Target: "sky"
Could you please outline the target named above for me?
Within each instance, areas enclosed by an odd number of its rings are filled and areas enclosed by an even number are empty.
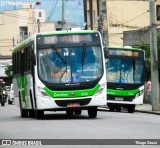
[[[64,0],[65,2],[65,19],[69,22],[74,22],[81,27],[82,27],[84,23],[83,6],[83,0]],[[39,8],[44,8],[46,12],[46,20],[51,21],[61,21],[62,15],[62,0],[39,0],[41,4],[37,6],[37,5],[34,7]],[[0,12],[3,12],[5,10],[11,10],[18,9],[22,7],[22,2],[29,2],[33,3],[36,1],[34,0],[0,0]]]

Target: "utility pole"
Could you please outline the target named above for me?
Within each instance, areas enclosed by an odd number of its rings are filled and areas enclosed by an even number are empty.
[[[87,23],[87,1],[85,0],[83,0],[83,4],[84,12],[84,17],[85,23]],[[88,25],[87,24],[85,26],[85,30],[87,30],[88,29]]]
[[[102,0],[97,0],[97,9],[98,13],[97,13],[99,17],[98,22],[98,29],[101,34],[103,41],[103,45],[106,46],[108,45],[108,32],[107,28],[109,27],[105,28],[105,31],[104,28],[104,17],[102,11]]]
[[[16,5],[14,5],[13,9],[16,10]],[[15,0],[15,4],[16,4],[16,0]]]
[[[150,50],[151,66],[151,74],[152,90],[152,110],[154,111],[158,111],[159,109],[159,83],[158,66],[158,62],[157,45],[157,38],[156,25],[156,21],[155,4],[155,0],[149,0],[150,14]]]
[[[92,31],[93,29],[93,5],[92,0],[89,0],[89,4],[90,16],[90,25]]]
[[[98,29],[101,34],[102,38],[103,36],[103,21],[102,8],[102,4],[101,0],[97,0],[97,4],[98,8],[96,9],[100,12],[98,12],[99,16],[98,23]]]
[[[64,30],[64,22],[65,24],[64,19],[64,3],[65,5],[64,0],[62,0],[62,15],[61,26],[61,30]]]
[[[15,41],[14,36],[12,40],[13,42],[13,48],[15,45]]]
[[[38,18],[37,20],[38,32],[39,34],[40,32],[40,20]]]

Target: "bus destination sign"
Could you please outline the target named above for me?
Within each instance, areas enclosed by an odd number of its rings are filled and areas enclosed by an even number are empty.
[[[138,57],[139,56],[139,52],[138,51],[128,50],[129,51],[123,50],[117,50],[111,49],[113,50],[109,50],[109,55],[120,56],[127,56]]]
[[[71,34],[63,35],[58,35],[46,36],[42,36],[38,37],[38,44],[60,44],[75,43],[86,43],[90,42],[91,43],[96,42],[100,42],[99,38],[99,34],[98,33],[95,33],[91,34],[75,34],[69,35]]]

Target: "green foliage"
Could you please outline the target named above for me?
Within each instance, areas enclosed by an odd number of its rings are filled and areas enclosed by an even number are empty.
[[[159,78],[160,78],[160,59],[159,61],[160,57],[160,34],[158,34],[157,37],[157,45],[158,59],[158,66]],[[160,79],[158,80],[160,81]]]
[[[147,80],[151,78],[151,67],[150,52],[150,45],[146,44],[145,45],[142,41],[142,44],[137,47],[140,48],[144,50],[145,50],[145,79]],[[160,59],[160,34],[158,34],[157,37],[157,45],[158,59]],[[158,65],[159,77],[160,75],[160,60],[158,60]]]
[[[8,65],[5,70],[5,74],[7,75],[9,79],[12,79],[12,73],[13,69],[12,71],[12,65]]]
[[[151,66],[150,53],[150,46],[146,44],[143,44],[141,47],[141,49],[145,50],[145,79],[146,81],[150,79],[151,75]]]

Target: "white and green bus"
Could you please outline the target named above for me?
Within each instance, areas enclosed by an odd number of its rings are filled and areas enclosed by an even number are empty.
[[[138,104],[143,104],[144,92],[144,74],[145,58],[145,54],[144,50],[127,46],[125,47],[108,47],[108,56],[106,59],[107,80],[107,104],[110,110],[113,111],[121,111],[121,107],[125,108],[127,109],[129,113],[133,113],[135,110],[135,105]]]
[[[104,53],[101,36],[99,32],[86,30],[74,31],[58,31],[42,33],[36,34],[21,43],[14,48],[13,57],[13,73],[14,95],[15,101],[20,107],[21,117],[35,116],[37,118],[42,118],[44,114],[44,111],[66,111],[67,115],[80,115],[82,110],[88,110],[89,118],[96,118],[97,114],[97,107],[100,106],[106,105],[106,77],[105,62]]]

